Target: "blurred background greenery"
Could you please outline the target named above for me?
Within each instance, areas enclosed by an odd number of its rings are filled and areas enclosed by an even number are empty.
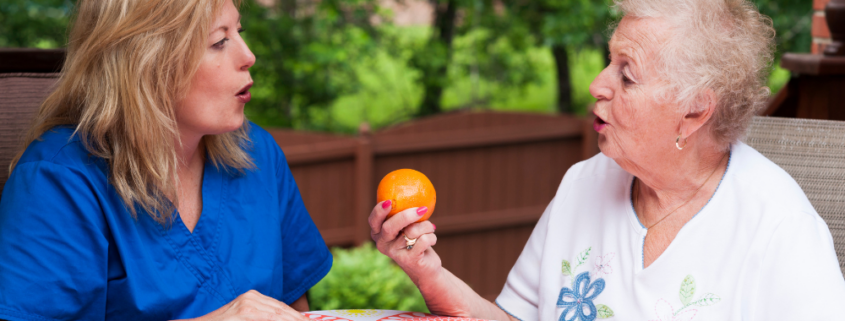
[[[370,242],[354,249],[332,248],[334,260],[332,268],[328,275],[309,291],[308,296],[311,310],[360,309],[391,309],[395,310],[429,312],[419,291],[407,275],[386,256],[382,255]]]
[[[254,76],[253,100],[245,107],[248,117],[262,126],[354,133],[363,121],[375,129],[413,118],[458,109],[486,109],[552,113],[559,112],[583,115],[594,100],[588,92],[589,84],[606,64],[608,25],[618,18],[607,0],[244,0],[241,7],[244,37],[257,57],[257,64],[251,69]],[[75,0],[3,0],[0,4],[0,47],[27,47],[50,48],[63,47],[66,42],[66,28]],[[753,0],[762,12],[772,17],[778,36],[778,56],[784,52],[806,52],[810,49],[811,2],[800,0]],[[775,93],[790,77],[787,71],[774,67],[770,86]],[[422,22],[410,23],[398,21],[398,13],[427,16]]]

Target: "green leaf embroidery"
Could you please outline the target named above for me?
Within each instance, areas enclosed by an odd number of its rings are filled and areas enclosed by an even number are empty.
[[[591,249],[591,247],[590,247],[585,250],[581,252],[578,256],[577,265],[575,266],[579,266],[586,262],[589,256]]]
[[[701,306],[699,307],[709,306],[717,303],[722,299],[716,295],[712,293],[707,293],[700,299],[690,304],[692,305]]]
[[[687,275],[684,279],[681,285],[680,290],[680,299],[683,305],[685,306],[689,305],[692,299],[695,292],[695,278],[691,275]]]
[[[562,263],[562,272],[564,276],[567,276],[572,274],[571,265],[569,261],[565,260],[563,260]]]
[[[609,318],[613,316],[614,316],[614,312],[607,306],[603,304],[598,304],[596,305],[597,313],[597,318],[603,319],[605,318]]]

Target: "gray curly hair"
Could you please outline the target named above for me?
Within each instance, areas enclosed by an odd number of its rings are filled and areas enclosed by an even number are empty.
[[[689,107],[703,90],[711,89],[718,99],[715,112],[710,121],[711,133],[718,144],[726,148],[743,135],[753,115],[764,106],[770,92],[766,82],[773,60],[775,45],[775,32],[770,18],[760,13],[752,3],[746,0],[615,0],[615,6],[623,15],[638,18],[656,18],[666,21],[674,31],[659,52],[656,58],[656,69],[671,84],[659,95],[664,99],[671,99],[680,106]]]

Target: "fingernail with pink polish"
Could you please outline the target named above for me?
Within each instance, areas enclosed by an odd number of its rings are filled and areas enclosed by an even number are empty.
[[[382,203],[382,208],[385,209],[389,208],[392,202],[390,201],[392,200],[387,200]]]
[[[432,223],[433,230],[436,230],[436,225]]]
[[[428,208],[424,206],[417,209],[417,213],[419,216],[423,216],[428,210]]]

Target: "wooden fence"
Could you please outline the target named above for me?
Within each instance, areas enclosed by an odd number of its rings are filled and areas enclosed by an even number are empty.
[[[506,278],[545,207],[552,198],[566,170],[572,165],[597,153],[595,134],[589,121],[566,116],[483,112],[462,112],[437,116],[390,128],[371,134],[365,132],[357,137],[310,134],[285,130],[270,130],[285,153],[307,208],[329,246],[348,246],[370,241],[367,217],[375,204],[375,190],[380,179],[390,171],[401,168],[412,168],[425,173],[433,183],[438,193],[438,203],[431,221],[437,225],[438,243],[434,248],[441,257],[444,266],[486,298],[494,299],[501,290]]]

